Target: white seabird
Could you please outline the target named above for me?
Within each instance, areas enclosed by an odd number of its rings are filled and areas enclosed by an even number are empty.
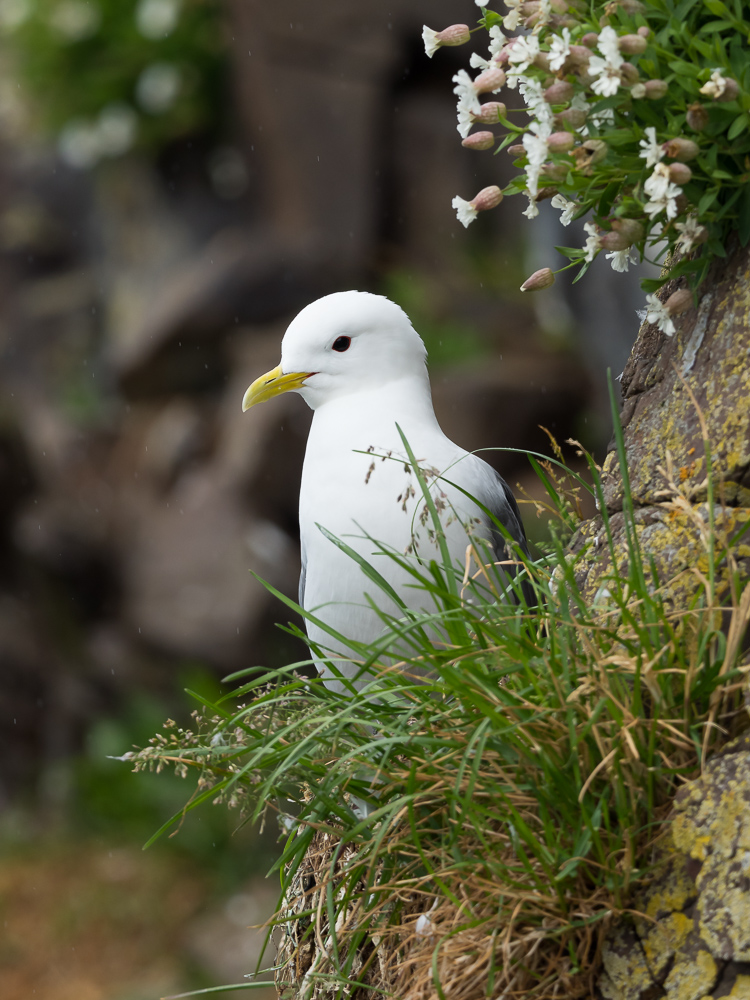
[[[407,458],[399,426],[419,464],[427,472],[438,503],[450,557],[457,567],[463,567],[472,536],[486,539],[498,560],[512,560],[505,541],[482,508],[489,510],[524,553],[528,549],[519,510],[508,485],[487,463],[451,442],[440,429],[432,405],[425,346],[403,310],[383,296],[349,290],[328,295],[306,306],[290,324],[282,341],[280,365],[254,381],[244,394],[243,410],[287,391],[297,391],[314,411],[303,467],[299,508],[302,561],[299,602],[303,608],[343,636],[369,644],[383,633],[384,623],[367,601],[366,594],[385,612],[400,617],[402,612],[364,573],[358,563],[327,538],[321,527],[350,546],[379,571],[408,607],[416,611],[435,609],[427,592],[414,586],[413,576],[376,546],[377,541],[401,556],[408,551],[412,559],[440,559],[429,519],[424,519],[425,501]],[[323,627],[307,620],[308,639],[333,653],[329,662],[315,660],[330,687],[351,689],[351,680],[361,673],[361,666],[351,661],[352,649],[334,641]],[[461,487],[483,506],[472,503],[457,487]],[[333,679],[338,671],[349,683]]]

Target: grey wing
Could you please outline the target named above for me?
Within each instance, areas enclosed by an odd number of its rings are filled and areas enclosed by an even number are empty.
[[[529,557],[529,548],[519,508],[511,489],[499,474],[493,469],[493,488],[485,501],[486,508],[508,533],[510,540],[516,543],[523,554]],[[495,557],[499,562],[510,559],[514,556],[509,549],[509,541],[493,521],[490,526]],[[537,601],[533,588],[527,580],[522,585],[523,598],[528,607],[534,606]],[[513,577],[516,570],[512,567],[507,567],[508,574]]]
[[[500,474],[493,469],[493,484],[494,488],[484,503],[492,517],[500,523],[525,554],[529,555],[528,544],[519,508],[511,490]],[[494,552],[497,558],[507,558],[507,539],[493,522],[491,526]]]

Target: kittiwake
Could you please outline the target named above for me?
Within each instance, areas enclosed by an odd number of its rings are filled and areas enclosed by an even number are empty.
[[[300,394],[314,412],[303,465],[299,504],[302,563],[298,603],[308,612],[345,637],[368,643],[383,635],[384,623],[365,597],[366,593],[386,614],[399,615],[399,609],[321,529],[342,540],[374,566],[413,611],[436,610],[426,590],[415,587],[413,577],[374,543],[415,560],[440,559],[430,518],[425,518],[425,501],[407,458],[399,427],[425,473],[438,504],[449,553],[456,566],[464,567],[468,545],[481,536],[496,560],[512,564],[514,556],[482,506],[500,522],[521,553],[529,552],[517,504],[506,482],[486,462],[448,440],[434,415],[424,344],[403,310],[384,296],[350,290],[328,295],[306,306],[290,324],[282,340],[280,365],[254,381],[244,395],[242,410],[291,390]],[[322,626],[306,621],[310,641],[332,652],[329,661],[315,661],[327,684],[339,690],[362,686],[361,667],[351,660],[352,650],[336,642]],[[477,499],[478,507],[458,487]]]

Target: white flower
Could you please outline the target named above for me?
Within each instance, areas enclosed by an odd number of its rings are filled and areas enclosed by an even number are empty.
[[[470,66],[475,69],[485,70],[490,68],[492,64],[490,59],[485,58],[476,53],[471,53],[469,60]]]
[[[554,71],[561,69],[570,52],[570,30],[565,26],[562,31],[562,35],[555,35],[552,40],[549,53],[549,66]]]
[[[597,226],[593,223],[588,222],[584,224],[584,229],[588,235],[584,249],[585,250],[584,259],[587,262],[591,262],[597,254],[601,248],[601,237],[598,233]]]
[[[631,247],[619,251],[615,251],[606,254],[606,259],[611,261],[612,269],[618,272],[627,272],[631,263],[636,263],[637,257]]]
[[[603,125],[609,125],[614,124],[614,108],[603,108],[601,109],[592,111],[590,115],[590,120],[595,126],[599,127]]]
[[[522,214],[529,219],[533,219],[539,215],[539,210],[537,205],[536,198],[528,189],[525,193],[529,199],[529,204],[525,211]]]
[[[87,3],[82,0],[64,0],[55,7],[50,15],[49,23],[64,39],[70,42],[78,41],[91,36],[97,31],[101,20],[101,12],[95,4]]]
[[[181,74],[179,68],[173,64],[165,62],[155,62],[146,67],[140,75],[136,83],[136,96],[139,104],[147,111],[153,114],[160,114],[166,112],[174,103],[178,97],[181,86]]]
[[[431,58],[440,46],[440,42],[438,38],[438,32],[426,25],[423,25],[422,36],[426,55]]]
[[[646,318],[648,322],[657,324],[658,328],[668,336],[673,336],[675,332],[675,326],[665,305],[658,298],[655,294],[650,294],[646,296],[647,304]]]
[[[547,135],[551,134],[552,129],[553,115],[551,107],[545,99],[542,84],[536,79],[524,76],[518,76],[518,88],[524,99],[527,111],[531,116],[536,118],[542,126],[548,128]]]
[[[460,99],[457,108],[457,118],[458,122],[457,129],[462,138],[467,137],[474,123],[474,112]]]
[[[618,91],[621,80],[618,70],[612,66],[606,61],[596,56],[592,56],[589,62],[589,73],[596,78],[591,86],[593,92],[603,97],[614,96]]]
[[[665,210],[668,221],[677,215],[677,207],[675,199],[682,193],[682,189],[670,181],[668,166],[662,163],[657,163],[652,174],[644,184],[644,192],[650,199],[644,206],[645,210],[651,219]]]
[[[684,222],[676,222],[675,227],[681,234],[677,241],[676,246],[680,248],[686,253],[690,251],[697,243],[701,241],[705,234],[705,230],[703,226],[699,224],[696,216],[692,214],[687,216]]]
[[[542,168],[548,156],[547,140],[550,134],[550,126],[535,121],[529,126],[529,130],[523,136],[522,141],[528,160],[526,171],[526,179],[530,196],[535,200],[538,194],[538,183]]]
[[[647,168],[653,166],[662,160],[665,154],[661,144],[656,137],[656,130],[654,126],[650,126],[645,129],[646,139],[640,140],[639,144],[641,148],[640,157],[645,159]]]
[[[539,54],[540,50],[539,40],[535,35],[517,36],[513,45],[508,54],[508,59],[513,68],[508,77],[508,86],[514,89],[517,78],[527,70]]]
[[[477,218],[477,210],[473,204],[458,196],[455,196],[452,201],[452,206],[456,211],[458,220],[466,227]]]
[[[534,27],[534,32],[537,33],[541,28],[543,26],[549,23],[552,13],[551,0],[540,0],[538,15],[538,19]]]
[[[597,44],[599,50],[605,58],[613,67],[618,68],[623,64],[624,60],[619,49],[619,42],[617,32],[610,26],[606,26],[600,31]]]
[[[473,82],[466,70],[461,69],[452,77],[452,81],[457,85],[453,88],[453,92],[459,99],[459,108],[463,106],[468,110],[478,113],[480,108],[480,102]]]
[[[507,41],[506,37],[496,24],[489,29],[490,46],[489,44],[489,58],[487,59],[481,56],[476,53],[472,53],[469,61],[472,68],[484,70],[491,68],[496,58]]]
[[[618,37],[613,28],[608,26],[603,28],[599,35],[597,46],[603,57],[593,55],[589,60],[588,71],[591,76],[596,78],[592,85],[592,91],[601,96],[612,96],[616,94],[621,81],[619,71],[624,61],[618,46]]]
[[[716,99],[723,95],[727,86],[727,78],[723,76],[721,69],[716,69],[712,71],[709,81],[700,88],[700,93]]]
[[[579,207],[577,203],[568,199],[564,196],[558,193],[551,200],[551,206],[561,210],[560,222],[565,228],[571,223],[573,216]]]
[[[506,37],[498,26],[496,25],[490,28],[488,33],[490,41],[489,48],[490,55],[493,59],[497,57],[507,41]]]
[[[139,31],[144,37],[152,40],[168,36],[173,30],[179,18],[181,0],[139,0],[135,13],[136,24]]]
[[[510,13],[504,16],[503,21],[503,26],[509,31],[515,31],[521,19],[521,12],[520,7],[523,0],[505,0],[505,4],[509,9]]]

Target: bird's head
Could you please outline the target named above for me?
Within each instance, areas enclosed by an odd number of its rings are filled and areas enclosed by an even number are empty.
[[[426,379],[426,349],[403,310],[385,297],[365,292],[348,291],[330,294],[306,306],[290,324],[282,341],[280,365],[253,382],[244,395],[243,410],[287,391],[298,391],[313,409],[334,398],[411,377]]]

